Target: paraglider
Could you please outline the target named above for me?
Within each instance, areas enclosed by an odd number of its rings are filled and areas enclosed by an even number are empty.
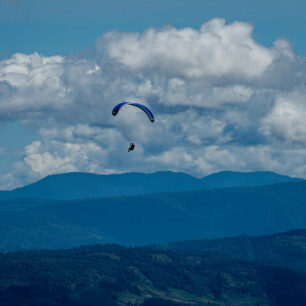
[[[123,106],[124,106],[128,105],[136,107],[142,110],[147,116],[152,123],[155,121],[154,115],[153,114],[149,108],[141,104],[137,103],[126,102],[122,102],[118,104],[113,108],[112,113],[113,116],[116,116]],[[135,143],[131,142],[129,147],[128,152],[133,151],[135,147]]]
[[[137,103],[126,102],[122,102],[118,104],[113,108],[112,115],[115,116],[116,116],[121,108],[125,105],[129,105],[134,106],[140,109],[145,112],[148,117],[149,118],[151,122],[153,122],[155,121],[153,113],[145,106],[141,104]]]

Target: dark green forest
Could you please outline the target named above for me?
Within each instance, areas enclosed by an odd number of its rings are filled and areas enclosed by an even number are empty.
[[[259,262],[275,266],[284,267],[306,272],[306,230],[294,230],[292,231],[271,235],[267,235],[256,237],[252,237],[244,235],[240,236],[209,240],[200,240],[186,241],[171,243],[167,245],[155,246],[156,248],[167,249],[182,252],[194,252],[211,251],[218,252],[229,255],[229,256],[246,260]]]
[[[193,248],[189,242],[181,242],[175,249],[173,245],[166,247],[145,247],[129,248],[116,245],[96,245],[67,250],[44,250],[4,253],[0,254],[0,297],[1,305],[120,305],[281,305],[305,305],[306,297],[306,274],[298,269],[271,266],[267,264],[244,260],[219,252],[207,251],[205,247],[201,247],[201,241],[193,241]],[[302,245],[300,251],[304,250],[306,256],[305,231],[286,233],[294,243]],[[277,240],[281,246],[282,242],[276,234],[269,240],[274,241],[267,253],[271,252],[277,245]],[[283,251],[277,257],[289,260],[287,253]],[[264,236],[257,239],[268,239]],[[242,249],[248,248],[245,244]],[[229,241],[225,249],[229,247]]]

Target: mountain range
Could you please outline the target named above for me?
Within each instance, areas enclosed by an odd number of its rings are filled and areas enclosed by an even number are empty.
[[[0,198],[26,198],[24,197],[47,199],[81,199],[105,197],[125,195],[136,195],[152,193],[171,192],[203,189],[210,188],[240,187],[259,186],[277,183],[299,181],[302,179],[288,177],[271,172],[252,172],[248,173],[225,171],[206,176],[199,179],[184,173],[176,172],[158,172],[149,174],[139,173],[131,173],[107,175],[102,175],[87,173],[70,173],[51,175],[37,182],[9,191],[0,191]]]
[[[250,235],[258,235],[269,234],[306,227],[306,182],[302,180],[261,186],[221,188],[211,188],[199,190],[135,195],[116,196],[112,197],[65,200],[35,199],[27,198],[4,199],[0,200],[0,249],[9,250],[40,248],[66,248],[95,243],[116,243],[129,246],[166,243],[174,241],[207,238],[218,238],[245,234]]]

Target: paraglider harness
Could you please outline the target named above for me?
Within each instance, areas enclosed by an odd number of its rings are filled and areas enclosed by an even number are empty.
[[[130,144],[129,150],[128,148],[128,152],[133,151],[135,147],[135,145],[132,141]]]

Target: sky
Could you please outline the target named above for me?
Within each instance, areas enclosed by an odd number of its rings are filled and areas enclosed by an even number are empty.
[[[306,2],[301,0],[288,1],[202,0],[141,1],[137,0],[90,1],[76,0],[72,1],[0,0],[0,190],[10,189],[25,185],[51,174],[76,171],[106,174],[128,172],[151,172],[164,170],[181,171],[200,177],[219,171],[272,171],[283,174],[306,178],[306,17]],[[157,119],[153,125],[141,111],[126,106],[115,118],[111,114],[112,108],[122,100],[142,103],[150,107]],[[135,151],[128,153],[127,148],[132,139],[136,145]]]

